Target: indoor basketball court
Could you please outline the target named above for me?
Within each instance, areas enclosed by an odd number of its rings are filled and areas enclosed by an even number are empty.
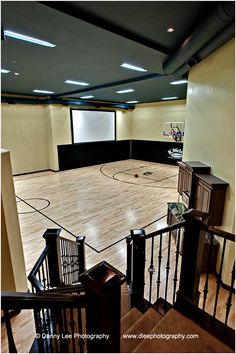
[[[62,228],[61,234],[73,239],[79,235],[86,236],[86,252],[91,253],[87,260],[97,262],[97,256],[105,257],[102,251],[107,249],[106,256],[114,257],[114,246],[128,236],[131,229],[143,229],[147,232],[152,232],[162,225],[166,225],[167,201],[177,201],[177,189],[178,167],[174,166],[136,160],[120,161],[54,173],[49,171],[35,174],[16,176],[14,180],[15,189],[27,269],[31,269],[38,257],[44,244],[43,234],[47,228]],[[119,259],[117,266],[125,265],[125,259]],[[125,250],[121,252],[125,258]]]

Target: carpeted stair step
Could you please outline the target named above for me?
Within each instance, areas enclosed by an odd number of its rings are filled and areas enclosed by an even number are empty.
[[[162,318],[162,315],[158,313],[158,312],[151,308],[137,320],[134,325],[129,328],[122,336],[121,341],[121,352],[124,353],[129,353],[131,352],[142,342],[143,338],[141,338],[142,335],[150,332]]]
[[[214,337],[203,329],[197,324],[172,308],[150,332],[149,339],[145,339],[132,351],[138,353],[208,353],[220,353],[233,352],[230,348]],[[167,335],[169,334],[176,335],[176,338],[163,338],[163,335]],[[197,335],[197,338],[187,338],[186,335]],[[180,335],[185,335],[185,338],[181,337]]]
[[[133,307],[130,311],[123,316],[121,320],[121,335],[125,333],[139,318],[143,315],[137,308]]]

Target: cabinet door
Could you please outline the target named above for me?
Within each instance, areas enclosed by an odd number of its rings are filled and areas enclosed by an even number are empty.
[[[202,183],[198,180],[196,183],[195,195],[194,202],[194,208],[200,211],[205,212],[209,212],[210,203],[211,193],[211,189]]]
[[[194,204],[193,208],[201,211],[203,202],[202,203],[203,189],[203,184],[198,180],[196,183],[195,189]]]
[[[202,192],[202,207],[201,211],[204,212],[209,212],[210,203],[211,193],[211,189],[206,187],[206,186],[203,185]]]
[[[178,191],[182,196],[183,189],[184,191],[184,186],[185,172],[184,167],[183,169],[180,165],[179,169],[178,184]]]
[[[192,177],[192,172],[191,172],[187,170],[186,169],[185,176],[185,193],[186,191],[189,196],[191,195]]]

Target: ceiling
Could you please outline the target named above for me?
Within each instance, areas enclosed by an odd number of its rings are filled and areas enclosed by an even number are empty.
[[[9,100],[11,96],[29,96],[42,100],[50,99],[54,102],[68,99],[72,102],[100,102],[115,103],[126,108],[132,107],[127,102],[136,100],[140,103],[161,101],[163,97],[176,97],[180,99],[186,99],[187,84],[171,85],[170,82],[183,78],[187,78],[189,69],[236,35],[234,34],[234,2],[176,1],[50,1],[43,2],[24,1],[1,1],[2,27],[2,67],[11,71],[6,74],[1,74],[2,84],[2,100]],[[46,47],[12,38],[3,34],[7,30],[23,34],[55,44],[54,48]],[[121,67],[123,62],[144,68],[147,72],[140,72]],[[88,87],[65,83],[66,80],[89,82]],[[52,91],[52,94],[33,93],[33,89]],[[132,88],[132,92],[120,94],[115,91]],[[80,99],[88,95],[95,96],[90,99]],[[168,27],[174,27],[174,32],[167,32]]]

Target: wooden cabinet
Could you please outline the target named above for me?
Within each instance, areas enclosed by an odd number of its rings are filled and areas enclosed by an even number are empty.
[[[224,205],[226,190],[228,183],[212,175],[208,174],[195,174],[196,181],[195,186],[194,201],[193,208],[197,209],[201,211],[209,213],[210,217],[208,221],[208,225],[218,226],[222,224],[222,219],[223,215]]]
[[[178,163],[179,167],[178,189],[178,191],[182,197],[184,197],[188,200],[185,203],[189,209],[190,208],[193,207],[194,198],[193,198],[195,186],[195,173],[209,173],[211,167],[204,164],[198,161],[183,161]]]

